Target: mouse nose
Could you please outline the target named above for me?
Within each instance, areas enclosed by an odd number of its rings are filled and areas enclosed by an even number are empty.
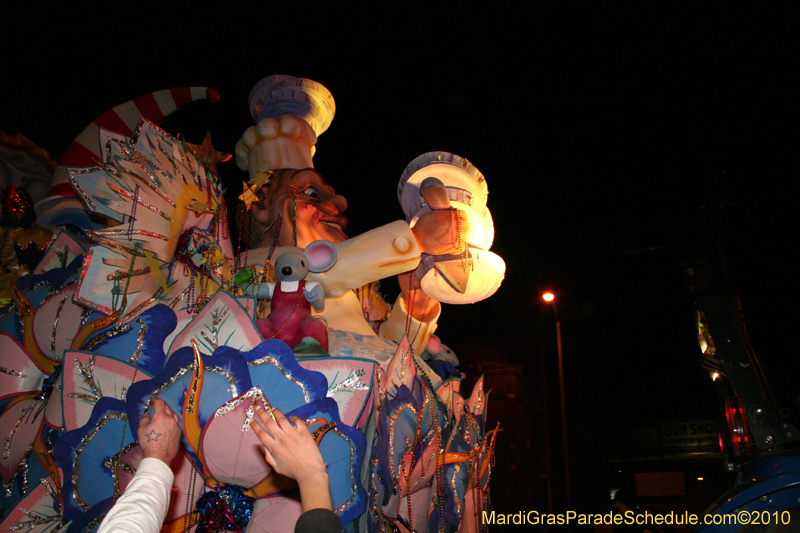
[[[290,276],[292,273],[292,268],[289,266],[283,266],[281,270],[282,275],[286,276]]]

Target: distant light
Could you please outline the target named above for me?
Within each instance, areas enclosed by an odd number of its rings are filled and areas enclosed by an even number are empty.
[[[697,477],[697,480],[700,481],[704,481],[704,477]]]
[[[718,372],[713,372],[711,375],[712,381],[716,381],[720,376],[720,373]]]
[[[545,301],[550,302],[554,300],[554,298],[555,298],[553,293],[547,292],[548,293],[544,293],[543,296],[542,296]]]

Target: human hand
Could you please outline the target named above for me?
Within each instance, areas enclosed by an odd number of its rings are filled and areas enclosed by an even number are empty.
[[[255,411],[266,430],[256,421],[251,422],[251,426],[264,446],[265,458],[272,468],[280,474],[296,480],[299,486],[302,481],[321,475],[327,476],[326,466],[318,447],[304,421],[297,417],[292,417],[293,425],[281,411],[275,408],[271,409],[274,418],[260,405]]]
[[[278,409],[272,408],[271,415],[260,405],[255,411],[265,428],[255,420],[250,424],[265,448],[264,452],[266,460],[277,473],[297,480],[304,511],[321,508],[332,509],[329,481],[326,466],[316,442],[302,419],[292,416],[293,425]]]
[[[466,247],[466,236],[469,231],[469,222],[465,213],[457,209],[438,209],[426,213],[419,218],[414,226],[412,231],[421,251],[427,254],[436,256],[441,255],[462,253]]]
[[[153,403],[153,416],[145,412],[141,417],[138,429],[138,442],[144,453],[144,458],[151,457],[156,458],[169,465],[179,451],[182,432],[178,415],[169,407],[167,403],[159,398],[154,398]]]

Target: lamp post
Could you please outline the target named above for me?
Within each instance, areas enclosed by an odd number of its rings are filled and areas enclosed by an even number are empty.
[[[552,292],[547,292],[542,296],[545,301],[552,304],[556,325],[557,345],[559,368],[560,399],[561,403],[562,431],[563,448],[565,475],[565,485],[566,501],[567,511],[571,510],[571,500],[570,479],[569,460],[566,417],[565,392],[564,381],[563,358],[561,334],[560,322],[558,318],[555,296]]]

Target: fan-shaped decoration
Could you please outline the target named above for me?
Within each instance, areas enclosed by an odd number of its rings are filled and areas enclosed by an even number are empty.
[[[159,301],[175,303],[185,299],[189,307],[201,303],[218,288],[218,283],[225,276],[229,277],[233,253],[227,235],[219,182],[182,143],[143,119],[130,139],[109,138],[105,147],[106,162],[101,165],[70,170],[70,181],[90,211],[120,222],[117,227],[89,232],[90,237],[101,246],[93,248],[84,265],[80,287],[76,297],[83,304],[106,313],[119,312],[124,316],[136,316]]]
[[[360,429],[364,427],[372,409],[373,401],[373,380],[375,364],[372,360],[352,358],[348,359],[329,357],[325,358],[304,359],[299,363],[303,368],[322,373],[328,381],[327,396],[332,398],[337,402],[340,416],[344,423]]]
[[[41,368],[30,357],[19,341],[4,333],[0,333],[0,399],[40,390],[46,376]]]
[[[226,292],[220,291],[214,295],[186,328],[177,335],[172,342],[167,353],[171,355],[180,348],[191,346],[191,340],[196,341],[204,353],[211,353],[219,346],[231,347],[241,351],[251,350],[260,344],[262,339],[248,311],[238,303],[237,299]]]
[[[180,416],[184,409],[184,403],[192,384],[193,373],[197,365],[193,348],[181,348],[168,359],[164,368],[155,378],[137,383],[131,386],[127,396],[128,412],[133,433],[138,430],[138,422],[145,410],[149,409],[152,399],[157,396],[163,400]],[[191,393],[199,423],[198,432],[214,414],[217,408],[252,387],[246,361],[239,352],[230,350],[213,355],[203,355],[201,361],[203,376],[202,387]],[[183,440],[187,450],[196,449],[198,441],[190,442]]]
[[[272,405],[285,413],[302,405],[326,397],[328,389],[327,381],[325,375],[299,364],[295,358],[291,348],[285,342],[275,339],[268,339],[244,355],[250,371],[250,375],[254,385],[265,391]]]
[[[85,256],[88,250],[86,246],[78,241],[69,233],[65,231],[60,231],[56,235],[46,250],[43,257],[33,272],[33,274],[42,274],[50,270],[57,268],[65,268],[77,258]]]
[[[108,464],[112,457],[118,454],[131,444],[135,445],[134,433],[128,420],[125,403],[115,398],[104,397],[98,400],[88,423],[80,428],[63,434],[56,443],[55,454],[57,463],[63,470],[63,485],[62,494],[64,506],[63,513],[66,518],[74,520],[95,505],[114,495],[114,485]]]
[[[92,352],[70,351],[65,353],[63,376],[63,414],[67,431],[78,429],[89,421],[94,407],[101,398],[108,397],[124,400],[128,388],[135,382],[145,380],[153,377],[133,364]]]
[[[2,450],[0,457],[0,473],[6,483],[10,482],[16,475],[21,464],[26,461],[31,451],[31,447],[34,441],[41,433],[44,422],[45,414],[46,400],[39,398],[35,393],[27,395],[18,396],[13,403],[9,404],[0,419],[0,433],[3,437]]]
[[[21,500],[15,508],[9,511],[0,525],[0,530],[7,531],[16,531],[24,533],[57,533],[64,530],[70,524],[69,520],[64,519],[57,505],[56,491],[58,484],[52,478],[42,479],[40,484]]]
[[[128,321],[119,321],[93,335],[82,345],[82,349],[102,354],[136,366],[152,376],[158,373],[163,369],[165,358],[163,347],[164,341],[173,330],[177,321],[175,312],[164,304],[158,304]]]

